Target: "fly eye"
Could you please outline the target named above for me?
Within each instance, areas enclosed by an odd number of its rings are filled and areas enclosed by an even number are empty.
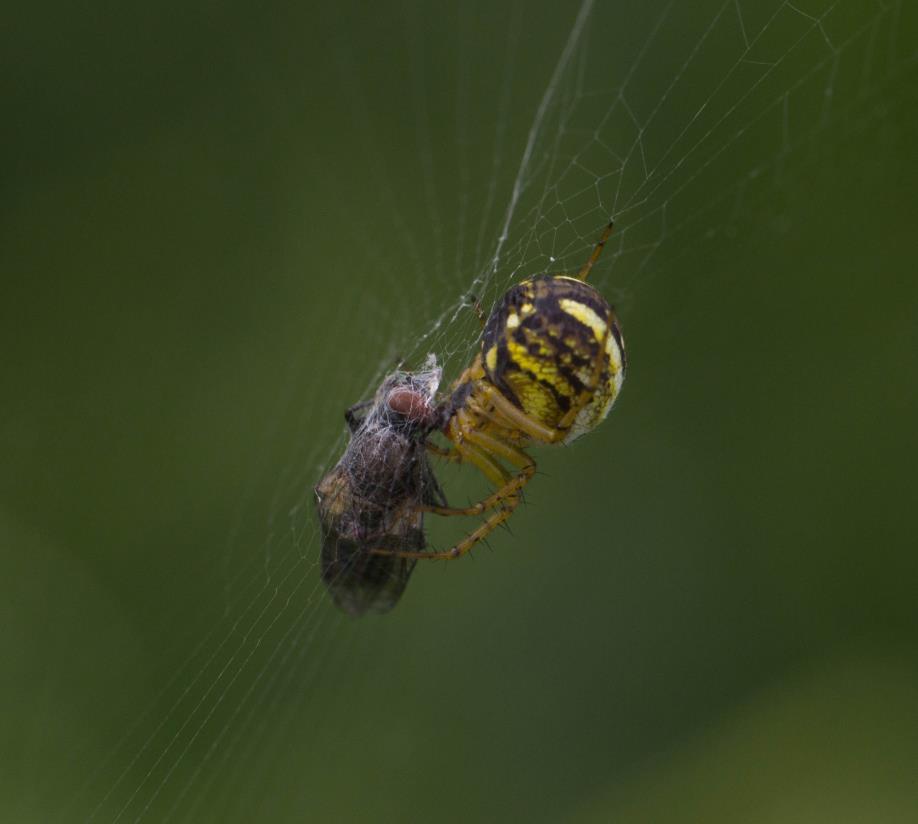
[[[407,388],[399,388],[391,392],[387,400],[388,409],[400,416],[407,422],[422,425],[429,424],[432,418],[432,411],[426,396],[414,390]]]

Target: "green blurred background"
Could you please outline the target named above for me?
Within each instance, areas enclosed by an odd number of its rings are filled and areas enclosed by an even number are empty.
[[[700,4],[689,11],[616,0],[595,10],[558,100],[578,103],[570,121],[634,145],[619,120],[602,118],[631,67],[628,96],[652,159],[712,96],[712,136],[699,151],[677,150],[691,179],[673,202],[658,253],[643,263],[640,210],[620,216],[622,245],[605,258],[596,283],[618,301],[633,366],[618,408],[604,427],[570,449],[539,452],[540,475],[511,526],[472,560],[420,567],[393,614],[354,622],[331,611],[318,587],[311,487],[344,445],[341,413],[398,360],[436,351],[454,373],[474,344],[474,319],[450,314],[488,261],[535,112],[578,12],[576,4],[339,6],[212,4],[33,6],[10,11],[0,39],[4,171],[0,199],[2,386],[0,413],[0,655],[0,821],[355,821],[918,821],[918,565],[914,543],[918,322],[914,253],[918,25],[907,3],[794,4],[823,27],[778,3]],[[534,155],[562,204],[577,204],[580,184],[562,174],[571,157],[549,140],[559,115],[552,109]],[[537,223],[523,207],[510,226],[511,251],[482,291],[491,300],[539,256],[512,245]],[[755,33],[778,67],[766,83],[738,71],[715,93]],[[603,221],[592,192],[562,263],[580,262]],[[453,499],[481,489],[465,472],[443,474]],[[589,159],[590,181],[612,172],[611,154]],[[455,525],[431,524],[434,544],[454,539]],[[666,86],[695,49],[696,56],[671,95]],[[546,208],[548,230],[572,228]]]

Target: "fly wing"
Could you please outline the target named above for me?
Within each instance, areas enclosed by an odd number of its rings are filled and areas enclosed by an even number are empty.
[[[371,439],[354,436],[340,462],[322,478],[316,488],[316,500],[322,535],[321,571],[323,580],[337,606],[347,613],[357,616],[368,612],[383,613],[393,608],[402,596],[415,565],[415,560],[374,553],[374,549],[417,552],[424,549],[423,515],[416,504],[438,501],[443,497],[431,470],[422,443],[398,433],[374,433]]]
[[[329,547],[327,542],[323,550],[322,578],[336,605],[345,612],[355,617],[370,612],[379,614],[391,610],[402,596],[416,562],[402,558],[372,554],[355,547],[337,544],[334,554],[326,551]]]
[[[391,555],[381,555],[370,552],[370,548],[414,550],[423,549],[424,542],[421,513],[417,513],[398,522],[396,532],[365,541],[355,541],[338,533],[326,533],[322,549],[322,578],[337,606],[350,615],[359,616],[368,612],[384,613],[392,609],[402,596],[416,563],[415,561]]]

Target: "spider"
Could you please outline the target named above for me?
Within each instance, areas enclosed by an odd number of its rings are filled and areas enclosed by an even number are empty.
[[[607,415],[620,391],[626,371],[626,355],[622,335],[613,309],[597,289],[585,282],[614,228],[611,220],[577,275],[538,275],[512,286],[496,304],[484,325],[480,350],[440,406],[439,430],[451,443],[447,449],[426,441],[427,448],[445,459],[474,465],[496,489],[477,503],[466,507],[452,507],[428,501],[417,504],[419,510],[443,516],[474,516],[489,513],[481,525],[449,549],[440,552],[405,546],[372,546],[371,554],[406,559],[453,559],[461,557],[510,517],[521,501],[521,492],[536,472],[536,464],[525,448],[534,444],[567,444],[596,427]]]

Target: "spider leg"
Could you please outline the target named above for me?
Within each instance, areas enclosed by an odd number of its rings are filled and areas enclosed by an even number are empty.
[[[508,399],[493,385],[485,385],[482,389],[497,416],[510,423],[510,428],[520,430],[533,439],[543,443],[550,444],[563,440],[567,433],[563,430],[550,427],[532,418]]]
[[[535,471],[535,464],[531,465],[516,475],[501,489],[494,493],[501,499],[502,505],[493,511],[486,521],[450,549],[442,551],[411,551],[376,548],[370,550],[371,554],[388,555],[408,559],[449,560],[458,558],[469,552],[478,542],[484,539],[494,530],[509,518],[521,500],[519,491],[531,478]]]
[[[513,476],[502,466],[484,451],[468,442],[456,443],[455,450],[458,460],[473,464],[495,487],[496,491],[477,503],[466,507],[457,507],[426,505],[418,508],[422,511],[429,512],[443,516],[470,516],[477,515],[497,505],[502,499],[501,491],[513,480]]]
[[[467,299],[471,307],[475,313],[483,330],[486,324],[486,317],[479,298],[473,294],[469,294],[466,299]]]
[[[484,452],[503,458],[519,469],[535,464],[534,460],[523,450],[509,443],[484,432],[474,430],[466,433],[466,441],[475,444]]]
[[[432,552],[426,551],[393,551],[372,549],[371,553],[394,555],[401,558],[414,559],[443,560],[450,560],[458,558],[469,552],[478,542],[483,540],[495,529],[510,517],[521,499],[516,495],[506,500],[505,506],[494,511],[489,518],[476,529],[449,550]]]
[[[467,507],[423,506],[419,510],[443,516],[471,516],[480,514],[502,503],[508,496],[519,491],[531,477],[535,470],[535,464],[531,457],[522,450],[488,434],[468,428],[462,441],[457,438],[454,449],[458,460],[463,460],[473,464],[489,479],[496,489],[493,493],[477,503]],[[514,477],[492,456],[501,457],[522,471]],[[459,429],[468,421],[462,420]]]
[[[365,416],[359,416],[359,413],[367,409],[372,406],[372,401],[366,400],[353,405],[345,411],[344,416],[349,429],[351,433],[355,433],[362,423]]]
[[[490,508],[498,507],[481,525],[450,549],[442,551],[410,551],[375,548],[369,551],[374,554],[390,555],[410,559],[455,559],[469,552],[475,545],[508,519],[521,501],[521,490],[535,474],[536,464],[525,452],[483,433],[474,431],[466,433],[466,442],[456,446],[464,456],[490,478],[496,470],[504,481],[495,492],[475,505],[465,508],[433,507],[422,507],[423,510],[443,515],[476,515]],[[489,456],[500,456],[520,467],[517,475],[511,475]]]
[[[591,269],[598,260],[609,237],[613,231],[614,221],[610,220],[601,235],[590,256],[581,268],[576,278],[582,281],[586,281]]]
[[[462,459],[458,452],[452,448],[445,448],[426,440],[425,447],[430,453],[449,461],[461,461]]]

